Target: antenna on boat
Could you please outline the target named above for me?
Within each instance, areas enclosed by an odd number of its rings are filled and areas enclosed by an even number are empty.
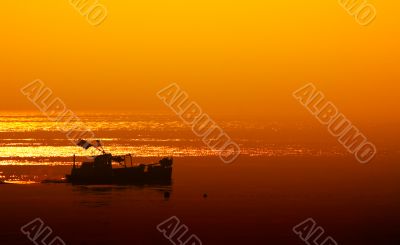
[[[128,154],[124,157],[129,156],[130,160],[130,164],[132,168],[133,167],[133,163],[132,154],[128,153],[130,154]],[[126,164],[126,163],[125,162],[125,164]]]
[[[95,140],[93,146],[94,147],[98,150],[102,152],[103,154],[107,154],[106,153],[102,145],[100,140]]]

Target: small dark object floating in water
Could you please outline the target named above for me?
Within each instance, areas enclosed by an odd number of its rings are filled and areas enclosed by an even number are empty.
[[[170,185],[171,181],[173,160],[172,158],[163,158],[158,163],[148,164],[141,164],[137,166],[133,166],[132,161],[132,155],[118,156],[112,156],[112,154],[106,153],[103,150],[101,155],[95,156],[92,161],[83,162],[80,167],[76,166],[75,161],[75,155],[74,158],[74,164],[70,174],[65,176],[68,183],[77,184],[151,184]],[[113,168],[112,162],[117,162],[122,167]],[[131,167],[127,167],[127,161],[130,160]]]
[[[166,191],[165,193],[164,191],[164,197],[165,199],[169,199],[170,197],[170,192]]]
[[[47,179],[40,182],[43,184],[59,184],[66,183],[68,182],[64,179],[53,179],[53,180],[51,179]]]
[[[207,198],[208,196],[207,192],[206,194],[205,192],[203,195],[203,198]]]

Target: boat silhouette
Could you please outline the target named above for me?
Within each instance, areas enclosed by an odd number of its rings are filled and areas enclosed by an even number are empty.
[[[74,155],[74,163],[70,174],[66,175],[66,182],[74,184],[144,184],[154,184],[167,185],[171,184],[173,159],[168,157],[161,159],[157,163],[147,164],[140,164],[133,167],[132,159],[132,155],[129,154],[121,156],[114,156],[109,153],[107,153],[101,148],[102,154],[95,156],[91,160],[83,162],[78,166],[77,166]],[[87,145],[83,146],[82,140],[77,144],[87,149]],[[117,167],[113,166],[113,162],[118,163]],[[127,163],[131,163],[129,167]]]

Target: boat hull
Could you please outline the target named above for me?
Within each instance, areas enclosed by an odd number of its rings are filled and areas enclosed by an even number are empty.
[[[154,171],[142,172],[137,169],[133,168],[122,168],[120,169],[114,169],[108,173],[72,173],[71,175],[67,175],[66,178],[68,183],[77,184],[171,184],[172,178],[172,168],[162,169]]]
[[[94,163],[83,163],[81,167],[73,167],[70,175],[66,175],[66,179],[68,183],[77,184],[93,185],[98,184],[158,184],[167,185],[172,183],[172,159],[164,158],[159,163],[147,165],[143,164],[133,167],[128,167],[112,168],[111,162],[101,160]]]

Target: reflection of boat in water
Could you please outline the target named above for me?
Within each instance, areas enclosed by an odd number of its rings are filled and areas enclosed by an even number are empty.
[[[171,158],[163,158],[158,163],[148,164],[140,164],[136,166],[133,166],[132,161],[132,155],[116,156],[103,152],[103,154],[94,157],[92,161],[83,162],[80,166],[77,166],[75,162],[75,156],[73,167],[70,174],[66,176],[67,182],[74,184],[158,184],[167,185],[171,183],[173,159]],[[119,163],[118,167],[113,167],[113,162]],[[126,165],[130,162],[130,166]]]

